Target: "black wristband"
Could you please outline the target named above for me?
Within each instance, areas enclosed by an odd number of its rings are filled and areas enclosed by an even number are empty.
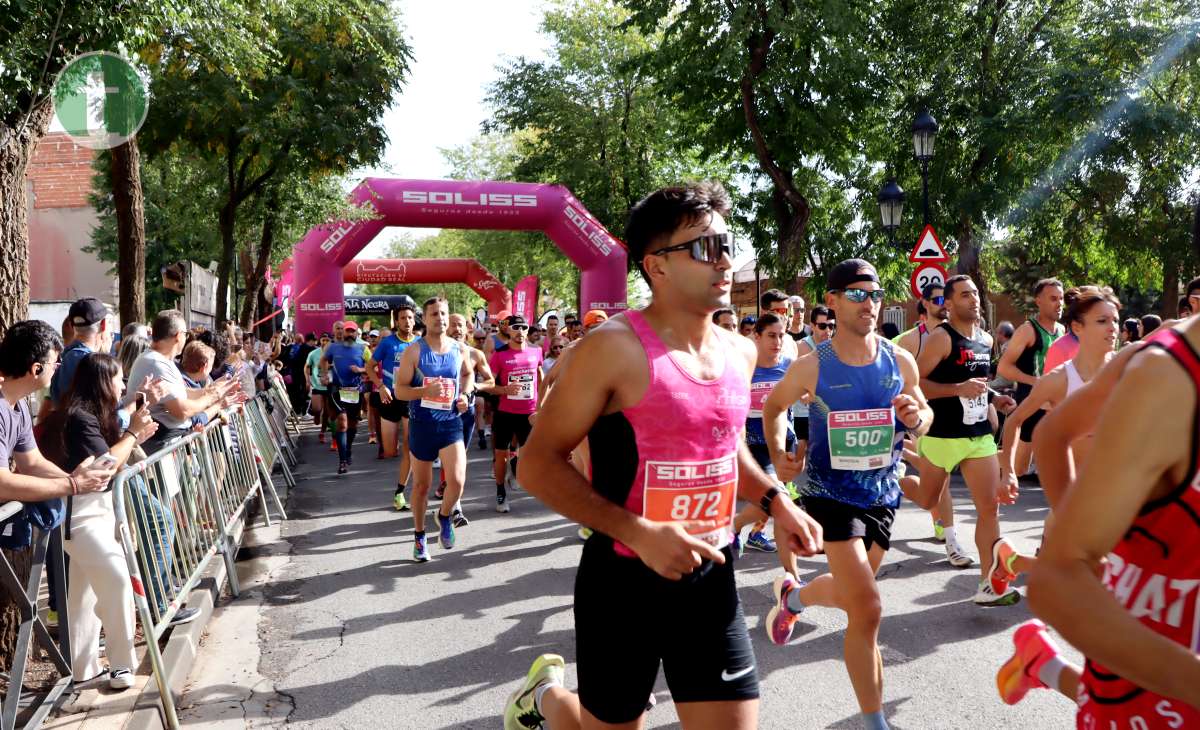
[[[136,434],[129,429],[125,429],[124,433],[122,435],[127,434],[131,436],[137,441],[138,438]]]
[[[759,505],[762,510],[769,516],[771,515],[771,506],[775,497],[781,492],[776,486],[771,486],[764,494],[761,498]]]

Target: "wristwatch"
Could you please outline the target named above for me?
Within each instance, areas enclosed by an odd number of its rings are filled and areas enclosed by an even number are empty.
[[[771,506],[775,497],[780,494],[780,490],[776,486],[771,486],[764,494],[761,498],[759,505],[762,510],[769,516],[771,515]]]

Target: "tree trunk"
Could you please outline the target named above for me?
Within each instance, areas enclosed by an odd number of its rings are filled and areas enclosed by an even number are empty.
[[[26,190],[26,169],[38,142],[46,133],[52,114],[52,106],[48,100],[34,108],[25,126],[16,130],[0,122],[0,335],[10,325],[27,317],[29,297],[29,259],[28,216],[29,202]]]
[[[1161,311],[1160,313],[1163,319],[1174,319],[1178,317],[1178,307],[1180,275],[1178,262],[1170,259],[1163,262],[1163,289]]]
[[[146,321],[146,245],[144,219],[144,200],[140,176],[140,154],[135,137],[111,150],[110,183],[112,188],[117,230],[119,286],[119,312],[122,326],[130,323]]]
[[[5,595],[0,603],[3,607],[0,617],[0,672],[9,672],[15,658],[15,649],[21,617],[18,607]],[[31,547],[18,551],[4,549],[0,551],[11,564],[18,579],[24,587],[31,571],[33,551]],[[10,678],[9,691],[19,683],[20,678]],[[65,586],[60,597],[65,607]]]
[[[219,215],[219,226],[222,242],[222,249],[217,272],[217,297],[215,318],[219,325],[229,318],[229,289],[233,267],[236,246],[234,238],[236,219],[236,203],[231,189],[227,201]]]
[[[279,195],[277,186],[272,185],[269,190],[264,207],[264,217],[260,242],[257,253],[257,257],[252,270],[248,266],[246,278],[247,282],[245,298],[240,318],[240,326],[245,330],[249,328],[253,320],[256,305],[259,304],[259,294],[262,290],[272,251],[279,206]],[[265,316],[265,311],[258,316]]]
[[[959,248],[955,274],[968,274],[975,284],[979,292],[981,316],[985,318],[989,317],[990,291],[986,278],[981,269],[981,247],[974,237],[970,218],[964,217],[960,220],[956,236]],[[995,324],[987,321],[989,327]]]

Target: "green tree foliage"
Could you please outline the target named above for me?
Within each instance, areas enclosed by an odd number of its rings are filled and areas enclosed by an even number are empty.
[[[381,120],[407,72],[411,52],[400,33],[398,15],[385,0],[312,0],[302,3],[266,3],[255,9],[270,49],[270,61],[260,72],[243,79],[230,76],[223,64],[210,61],[210,50],[186,36],[170,37],[154,60],[151,92],[156,102],[141,136],[143,148],[149,156],[169,152],[196,156],[222,169],[222,200],[214,210],[223,242],[219,264],[218,311],[223,312],[235,253],[239,208],[272,184],[280,199],[296,190],[279,179],[292,172],[311,180],[378,162],[388,139]]]

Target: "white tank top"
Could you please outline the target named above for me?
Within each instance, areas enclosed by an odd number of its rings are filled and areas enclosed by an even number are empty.
[[[1072,361],[1067,361],[1064,365],[1065,373],[1067,377],[1067,394],[1068,396],[1083,386],[1084,382],[1078,372]]]

